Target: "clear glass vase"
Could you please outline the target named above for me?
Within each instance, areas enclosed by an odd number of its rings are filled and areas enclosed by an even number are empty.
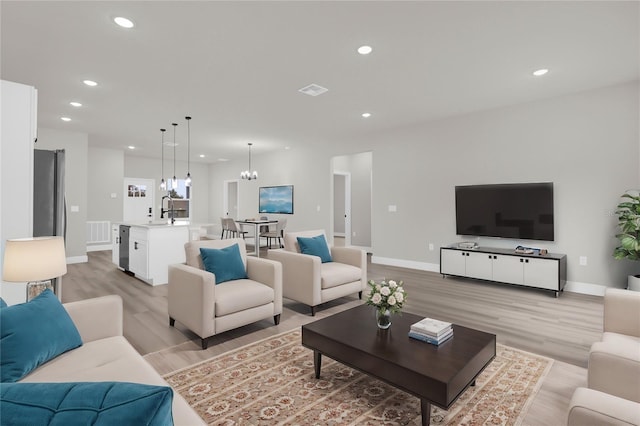
[[[376,310],[376,318],[377,326],[381,329],[388,329],[391,325],[391,314],[389,310],[382,311],[378,310]]]

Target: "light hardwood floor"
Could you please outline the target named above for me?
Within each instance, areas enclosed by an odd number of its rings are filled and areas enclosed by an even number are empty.
[[[370,264],[367,276],[371,279],[391,278],[404,281],[408,297],[405,310],[423,316],[431,316],[496,334],[499,343],[547,356],[556,360],[534,400],[525,419],[525,425],[565,425],[568,404],[574,389],[579,386],[586,386],[586,367],[590,344],[601,338],[603,302],[601,297],[581,295],[567,292],[556,299],[548,292],[453,278],[443,278],[437,273]],[[131,343],[162,375],[264,338],[299,327],[304,324],[363,303],[355,295],[327,303],[319,307],[316,317],[311,317],[307,306],[285,299],[281,323],[276,327],[271,320],[265,320],[212,337],[206,351],[201,350],[198,337],[178,323],[173,327],[168,326],[166,285],[152,287],[120,271],[111,262],[111,251],[89,252],[89,263],[69,265],[63,284],[62,299],[67,302],[111,294],[120,294],[124,301],[124,334]]]

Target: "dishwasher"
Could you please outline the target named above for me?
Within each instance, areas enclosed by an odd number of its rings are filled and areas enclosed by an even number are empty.
[[[129,246],[130,226],[126,225],[119,225],[119,237],[120,235],[119,244],[119,267],[125,271],[129,271]]]

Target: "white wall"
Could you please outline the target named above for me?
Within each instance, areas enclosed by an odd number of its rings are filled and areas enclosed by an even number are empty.
[[[7,239],[32,237],[33,231],[33,148],[36,135],[37,92],[33,87],[2,80],[0,85],[1,113],[0,178],[1,197],[0,202],[0,267],[4,265],[4,253],[5,243]],[[12,304],[24,302],[26,298],[26,285],[22,283],[13,283],[3,282],[0,286],[0,294],[8,304]]]
[[[477,238],[480,245],[510,247],[522,244],[568,255],[568,281],[623,287],[630,270],[638,271],[640,265],[614,261],[611,254],[616,242],[614,237],[616,221],[612,213],[625,189],[638,187],[639,149],[638,114],[638,87],[635,83],[479,113],[415,127],[375,137],[373,226],[375,255],[383,258],[400,259],[434,265],[439,264],[439,252],[427,250],[429,242],[437,247],[465,239],[455,235],[454,185],[554,181],[556,237],[554,243]],[[588,266],[579,266],[579,256],[588,257]],[[398,213],[390,213],[386,207],[391,204],[397,205]]]
[[[375,261],[438,271],[440,246],[466,239],[455,235],[454,185],[554,181],[556,241],[543,242],[489,239],[476,239],[481,245],[514,248],[520,244],[548,249],[568,256],[568,289],[589,292],[589,284],[624,288],[627,274],[640,270],[640,264],[615,260],[610,256],[615,245],[616,221],[613,212],[620,196],[626,189],[640,187],[639,174],[640,145],[638,123],[639,109],[638,82],[627,84],[412,126],[385,133],[372,133],[363,141],[344,142],[341,146],[363,151],[370,150],[373,156],[372,249]],[[316,145],[312,148],[294,149],[273,154],[253,156],[253,166],[261,174],[258,181],[240,181],[240,217],[255,217],[257,213],[257,187],[266,185],[295,184],[295,214],[288,218],[288,230],[330,229],[332,190],[331,157],[350,154]],[[221,214],[222,182],[226,179],[235,179],[246,166],[243,161],[211,165],[210,217],[218,218]],[[588,266],[579,266],[579,256],[587,256]],[[389,213],[388,205],[397,205],[397,213]],[[434,244],[434,251],[428,249],[428,243]]]

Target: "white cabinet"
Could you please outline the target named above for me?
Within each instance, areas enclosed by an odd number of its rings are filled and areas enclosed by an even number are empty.
[[[119,252],[120,244],[119,225],[112,225],[111,233],[112,251],[112,261],[114,264],[119,265]]]
[[[488,254],[457,250],[441,250],[441,273],[444,275],[454,275],[480,279],[492,280],[492,262]]]
[[[556,298],[563,289],[566,281],[566,255],[548,254],[543,257],[536,255],[522,255],[516,254],[509,250],[501,249],[480,248],[472,250],[463,250],[452,247],[441,247],[441,254],[440,271],[443,276],[452,275],[551,290],[555,292]]]
[[[129,247],[129,270],[139,277],[145,279],[149,279],[148,238],[148,231],[145,229],[136,227],[132,227],[130,232]]]
[[[168,280],[168,265],[186,262],[184,244],[189,241],[189,227],[185,225],[146,225],[130,224],[129,240],[128,271],[134,273],[135,277],[151,285],[167,284]],[[117,224],[112,230],[114,238],[119,238],[118,243],[122,242],[121,236],[116,233],[120,231]],[[113,263],[119,264],[119,257],[114,252],[112,259]],[[120,251],[118,246],[114,243],[113,251]]]

